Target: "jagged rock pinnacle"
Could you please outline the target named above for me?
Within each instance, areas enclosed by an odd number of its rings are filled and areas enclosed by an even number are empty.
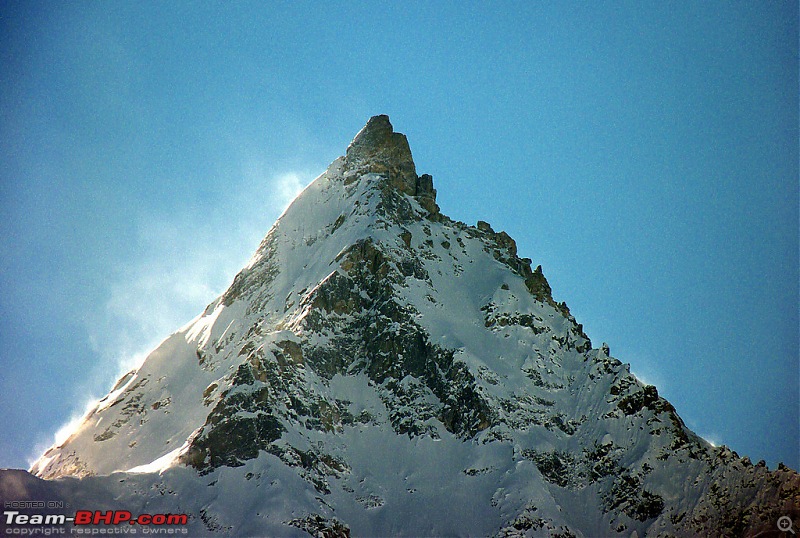
[[[413,196],[433,215],[438,214],[439,209],[435,202],[436,193],[431,176],[427,174],[418,177],[407,138],[404,134],[395,132],[387,115],[377,115],[370,118],[348,147],[345,158],[350,167],[360,169],[364,172],[381,174],[388,177],[388,185],[401,192]]]
[[[351,143],[347,150],[348,155],[354,152],[358,152],[364,154],[376,153],[381,149],[392,144],[393,134],[398,142],[402,140],[401,145],[403,145],[406,152],[410,153],[406,137],[400,133],[394,133],[392,125],[387,115],[377,115],[370,118],[367,123],[355,137]]]

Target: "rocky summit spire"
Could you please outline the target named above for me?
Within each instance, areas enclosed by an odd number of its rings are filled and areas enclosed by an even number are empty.
[[[438,214],[439,209],[435,202],[436,192],[433,186],[432,176],[425,174],[418,177],[407,138],[404,134],[395,132],[387,115],[377,115],[370,118],[348,147],[345,158],[347,165],[352,169],[356,169],[361,173],[375,173],[387,178],[389,186],[405,194],[415,196],[421,204],[433,215]]]
[[[370,118],[366,124],[357,134],[347,149],[348,156],[358,151],[366,155],[373,154],[390,145],[401,146],[410,159],[410,151],[406,137],[401,133],[394,133],[393,127],[387,115],[377,115]]]

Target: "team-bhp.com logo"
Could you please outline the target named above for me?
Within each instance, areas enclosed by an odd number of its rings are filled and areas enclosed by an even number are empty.
[[[140,514],[135,516],[129,511],[124,510],[104,511],[78,510],[73,517],[62,514],[24,514],[18,511],[10,510],[5,510],[3,519],[6,526],[6,534],[32,535],[37,533],[23,532],[24,527],[37,526],[56,526],[73,525],[70,533],[87,534],[97,534],[97,527],[104,526],[140,525],[145,532],[151,526],[164,529],[172,527],[188,525],[188,514]],[[152,529],[149,533],[156,534]],[[66,533],[63,529],[61,534]],[[43,532],[39,534],[50,534]]]
[[[186,525],[188,522],[188,515],[184,514],[141,514],[134,518],[131,512],[122,510],[120,511],[109,511],[105,512],[97,511],[78,510],[74,518],[74,525],[119,525],[125,523],[133,525]]]

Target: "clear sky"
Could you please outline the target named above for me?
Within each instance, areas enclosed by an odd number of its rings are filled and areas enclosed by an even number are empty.
[[[798,2],[230,2],[4,2],[0,3],[0,438],[0,466],[23,467],[51,443],[57,430],[110,388],[116,374],[194,316],[227,287],[291,197],[339,155],[371,115],[388,113],[396,129],[408,135],[419,173],[432,173],[443,213],[468,223],[483,219],[517,239],[520,254],[543,266],[557,301],[565,300],[596,346],[603,342],[643,380],[656,385],[696,433],[754,459],[799,468],[798,365]]]

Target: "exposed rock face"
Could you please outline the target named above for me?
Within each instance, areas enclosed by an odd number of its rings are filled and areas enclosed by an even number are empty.
[[[348,148],[345,157],[346,164],[361,173],[388,174],[391,186],[405,194],[414,195],[416,191],[417,176],[416,170],[406,136],[400,133],[395,133],[388,117],[384,115],[372,117],[365,126],[357,135]]]
[[[251,535],[305,533],[317,536],[396,535],[604,536],[613,534],[666,536],[749,535],[773,527],[779,515],[800,513],[800,477],[789,469],[769,470],[709,444],[688,430],[672,405],[636,379],[605,345],[596,350],[563,301],[558,304],[540,266],[518,256],[515,240],[480,220],[474,228],[440,214],[431,175],[418,176],[405,135],[395,133],[386,115],[368,121],[341,158],[302,193],[268,233],[250,263],[236,277],[229,289],[197,318],[163,342],[138,370],[125,376],[63,445],[49,449],[31,469],[39,477],[87,476],[83,482],[54,483],[54,495],[90,486],[107,497],[152,510],[152,502],[169,509],[168,500],[140,494],[141,490],[179,492],[173,501],[195,515],[193,532]],[[147,471],[108,476],[115,471]]]
[[[373,116],[354,139],[348,148],[345,157],[345,164],[353,173],[350,177],[352,181],[361,174],[368,173],[385,175],[387,186],[401,193],[416,197],[422,206],[432,215],[438,214],[439,208],[435,203],[436,193],[431,175],[425,174],[418,177],[407,139],[403,133],[395,133],[387,115]]]

